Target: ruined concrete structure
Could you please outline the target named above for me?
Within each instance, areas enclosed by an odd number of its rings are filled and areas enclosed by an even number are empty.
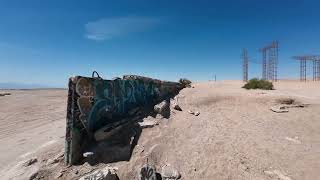
[[[82,158],[85,148],[93,141],[97,141],[101,139],[95,139],[95,133],[98,132],[108,133],[124,125],[138,120],[132,117],[136,109],[153,105],[165,99],[178,93],[184,87],[180,83],[164,81],[133,75],[130,75],[112,80],[104,80],[98,76],[97,78],[91,78],[79,76],[73,77],[69,79],[68,92],[66,127],[65,150],[65,163],[71,165],[79,162]]]

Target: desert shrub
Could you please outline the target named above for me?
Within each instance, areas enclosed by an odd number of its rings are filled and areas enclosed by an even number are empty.
[[[185,87],[191,87],[191,83],[193,83],[191,81],[185,78],[181,78],[180,80],[179,78],[179,83],[180,83]]]
[[[273,90],[274,88],[272,82],[271,82],[264,80],[260,80],[256,78],[252,78],[254,79],[248,80],[250,81],[246,83],[242,88],[249,89],[258,89],[269,90]]]

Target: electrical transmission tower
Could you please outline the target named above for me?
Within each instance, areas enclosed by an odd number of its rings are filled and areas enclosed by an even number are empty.
[[[278,79],[278,41],[273,41],[271,45],[266,46],[261,49],[262,55],[262,79],[266,80],[277,81]]]
[[[307,81],[307,67],[307,61],[312,61],[313,63],[313,81],[320,81],[320,56],[312,55],[306,55],[302,56],[295,56],[292,58],[300,61],[300,81]]]
[[[248,81],[248,56],[247,49],[243,49],[242,55],[243,63],[243,81],[246,82]]]

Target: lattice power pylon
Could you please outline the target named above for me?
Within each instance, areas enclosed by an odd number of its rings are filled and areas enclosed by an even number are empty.
[[[267,56],[267,54],[266,56],[267,51],[266,49],[262,49],[262,57],[263,55],[262,60],[262,78],[263,80],[267,80],[267,59],[266,61]]]
[[[246,82],[248,81],[248,56],[247,49],[243,49],[242,55],[243,63],[243,81]]]
[[[317,75],[316,73],[317,77],[317,81],[320,81],[320,60],[319,58],[316,62],[317,70]]]
[[[278,41],[273,41],[271,45],[266,46],[261,49],[262,55],[262,79],[266,80],[277,81],[278,79]]]
[[[300,81],[307,81],[307,67],[307,61],[312,61],[313,63],[313,81],[320,81],[320,56],[312,55],[306,55],[302,56],[295,56],[292,58],[300,61]]]

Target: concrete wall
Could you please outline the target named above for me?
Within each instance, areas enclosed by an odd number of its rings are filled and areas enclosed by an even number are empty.
[[[70,79],[69,84],[66,134],[65,157],[66,164],[74,164],[80,161],[82,157],[83,149],[90,144],[90,141],[94,141],[93,134],[98,130],[106,126],[111,128],[116,128],[122,125],[130,115],[130,111],[138,107],[152,106],[156,103],[161,101],[172,95],[176,94],[183,88],[181,84],[173,82],[162,81],[154,79],[138,76],[130,75],[113,80],[104,80],[100,78],[91,78],[78,76]]]

